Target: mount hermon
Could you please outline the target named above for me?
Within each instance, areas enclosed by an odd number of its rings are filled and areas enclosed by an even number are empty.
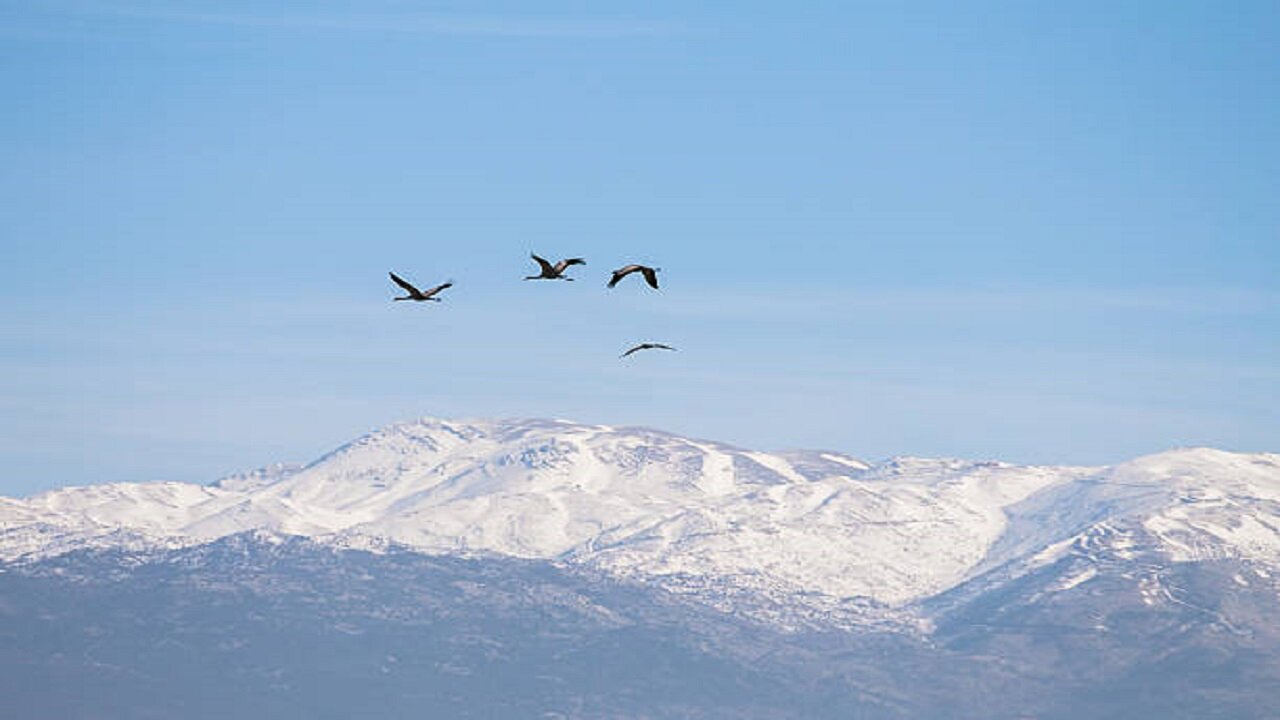
[[[487,554],[546,560],[672,585],[693,582],[814,602],[852,599],[899,607],[987,581],[1007,581],[1049,565],[1105,536],[1111,554],[1154,553],[1171,562],[1231,559],[1273,568],[1280,559],[1280,456],[1185,448],[1109,467],[1039,467],[990,462],[901,458],[873,464],[833,452],[763,453],[656,431],[542,420],[453,422],[425,419],[374,431],[305,467],[275,466],[205,486],[177,483],[117,484],[63,489],[24,499],[0,499],[0,561],[34,561],[82,548],[171,548],[195,546],[249,530],[301,536],[339,547],[378,548],[391,543],[430,554]],[[1093,577],[1086,567],[1057,583],[1064,591]]]

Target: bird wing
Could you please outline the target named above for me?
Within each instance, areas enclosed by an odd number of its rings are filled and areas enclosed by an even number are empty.
[[[633,265],[628,265],[613,271],[612,276],[607,286],[611,288],[616,286],[619,282],[629,274],[640,268],[640,266],[632,264]]]
[[[422,293],[409,282],[398,276],[393,272],[389,272],[390,279],[399,286],[410,293],[412,295],[419,295]]]
[[[432,297],[438,293],[452,286],[453,282],[445,282],[428,290],[423,293],[424,297]]]
[[[585,260],[581,258],[567,258],[569,259],[564,259],[557,263],[554,269],[557,273],[563,272],[568,267],[574,265],[586,265]]]
[[[662,349],[674,351],[677,349],[674,347],[660,343],[642,343],[633,347],[620,356],[624,358],[639,351],[653,349]]]
[[[531,257],[540,265],[542,273],[545,275],[553,275],[558,272],[556,268],[551,265],[547,260],[532,253],[531,252]]]
[[[638,269],[640,269],[645,280],[652,288],[657,289],[659,288],[656,272],[654,268],[643,267]]]

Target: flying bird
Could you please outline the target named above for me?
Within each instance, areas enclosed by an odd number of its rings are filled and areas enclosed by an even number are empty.
[[[568,267],[575,265],[586,265],[585,260],[581,258],[573,258],[563,259],[553,265],[545,259],[531,253],[532,259],[537,262],[540,267],[540,274],[532,276],[528,276],[523,279],[527,280],[544,279],[557,279],[569,281],[574,279],[563,275]]]
[[[657,277],[657,273],[660,269],[637,264],[629,264],[612,272],[612,276],[607,286],[611,288],[615,287],[620,281],[628,275],[636,272],[640,272],[649,286],[655,289],[659,288]]]
[[[677,349],[676,348],[660,343],[642,343],[631,348],[621,355],[620,358],[625,358],[635,353],[643,350],[660,349],[674,351]]]
[[[408,295],[400,297],[393,297],[395,301],[409,300],[421,302],[422,301],[432,301],[441,302],[440,298],[434,297],[437,294],[453,285],[453,282],[447,282],[424,291],[420,290],[410,283],[397,275],[393,272],[389,272],[390,279],[395,283],[406,291]]]

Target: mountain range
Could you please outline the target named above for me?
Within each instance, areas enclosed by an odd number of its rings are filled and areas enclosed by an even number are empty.
[[[872,462],[831,451],[762,452],[652,430],[545,420],[421,420],[373,431],[305,466],[277,465],[205,485],[165,482],[67,488],[0,503],[0,639],[10,639],[0,661],[21,717],[420,716],[539,717],[1280,717],[1280,647],[1280,455],[1181,448],[1106,467],[1025,466],[999,462],[904,457]],[[233,701],[209,690],[238,683],[250,690]],[[53,686],[73,682],[88,688],[78,702]],[[333,682],[363,688],[335,696]]]

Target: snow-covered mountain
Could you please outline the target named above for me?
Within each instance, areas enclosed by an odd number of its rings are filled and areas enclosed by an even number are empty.
[[[873,464],[832,451],[759,452],[647,429],[609,427],[548,420],[450,421],[423,419],[375,431],[303,467],[279,465],[205,486],[177,483],[113,484],[58,490],[23,499],[0,499],[0,561],[29,562],[83,548],[175,548],[196,546],[248,530],[302,536],[337,547],[374,549],[394,545],[438,555],[492,555],[545,560],[674,587],[714,587],[719,591],[745,591],[819,606],[856,600],[887,608],[908,606],[986,578],[1007,581],[1051,564],[1104,536],[1110,553],[1153,553],[1171,562],[1232,558],[1268,566],[1280,565],[1280,454],[1233,454],[1211,449],[1179,449],[1108,467],[1047,467],[938,459],[898,458]],[[1089,581],[1087,567],[1072,582]]]
[[[928,719],[1280,717],[1280,521],[1280,456],[1184,448],[1109,467],[1024,467],[1004,463],[899,458],[873,464],[835,452],[759,452],[655,431],[546,421],[420,421],[376,431],[304,467],[277,465],[203,486],[178,483],[98,485],[0,501],[0,692],[13,718],[436,717]]]

